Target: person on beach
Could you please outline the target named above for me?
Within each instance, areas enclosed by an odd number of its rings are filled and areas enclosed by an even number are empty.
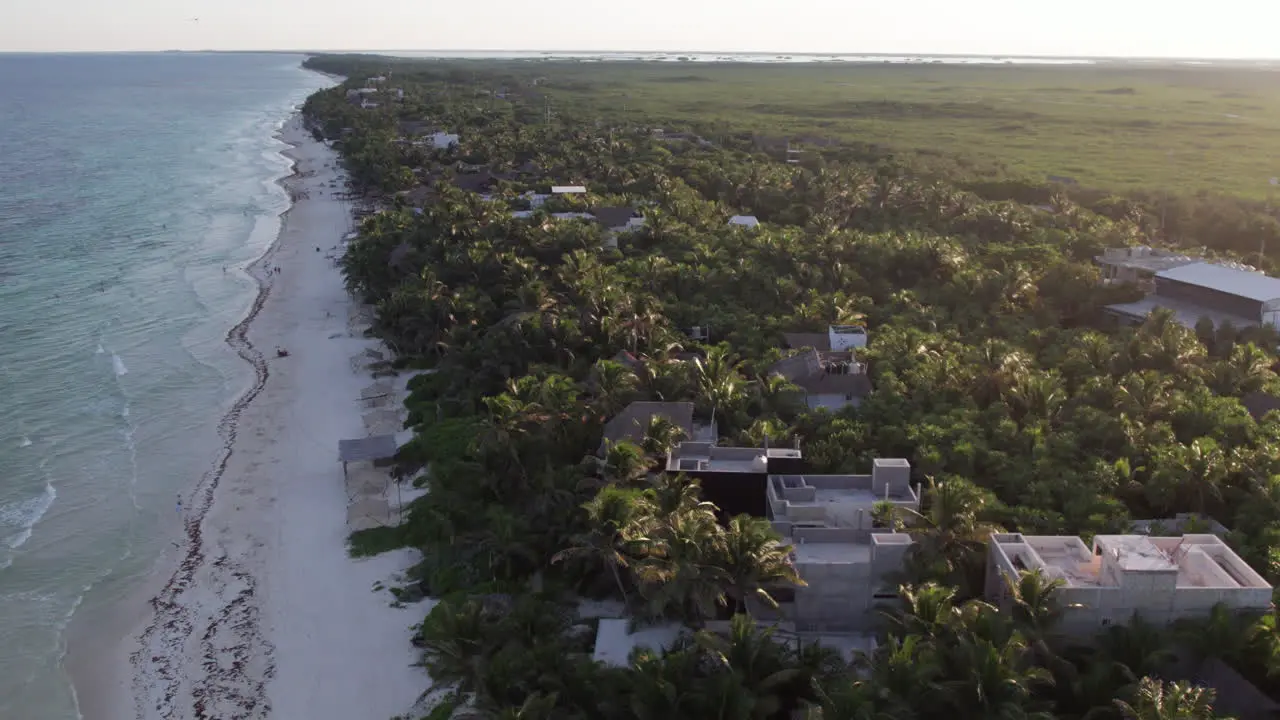
[[[177,495],[176,508],[178,514],[181,515],[183,508],[181,495]]]

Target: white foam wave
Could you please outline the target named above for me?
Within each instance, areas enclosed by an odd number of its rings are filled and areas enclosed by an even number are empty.
[[[29,437],[24,435],[18,447],[23,447],[23,448],[31,446],[33,444]]]
[[[112,362],[114,371],[116,376],[122,376],[128,373],[128,370],[122,359],[116,353],[112,353]]]
[[[121,411],[121,417],[125,418],[129,417],[130,413],[130,409],[128,405],[129,404],[125,404]]]
[[[105,353],[105,350],[103,346],[99,343],[96,348],[95,350],[95,354],[100,355]]]
[[[50,508],[56,499],[57,494],[53,484],[47,481],[43,493],[38,496],[0,506],[0,532],[16,529],[16,533],[10,535],[3,540],[10,549],[16,549],[25,543],[30,537],[34,527]]]

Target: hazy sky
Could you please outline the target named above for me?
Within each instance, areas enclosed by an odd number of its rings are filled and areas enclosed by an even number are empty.
[[[665,50],[1079,55],[1280,58],[1280,0],[872,0],[489,0],[453,2],[438,0],[0,0],[0,51],[216,49],[450,49]]]

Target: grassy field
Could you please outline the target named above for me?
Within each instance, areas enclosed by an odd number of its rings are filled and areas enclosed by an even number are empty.
[[[1269,177],[1280,176],[1280,71],[1244,68],[1101,66],[816,65],[718,65],[683,63],[547,63],[519,68],[518,73],[540,72],[547,78],[542,87],[553,103],[591,103],[603,117],[641,109],[646,116],[676,125],[690,121],[722,123],[726,130],[752,130],[773,136],[812,137],[871,143],[961,173],[981,176],[1010,174],[1043,180],[1046,175],[1067,176],[1086,186],[1110,190],[1165,190],[1187,194],[1202,190],[1260,199],[1270,195]]]

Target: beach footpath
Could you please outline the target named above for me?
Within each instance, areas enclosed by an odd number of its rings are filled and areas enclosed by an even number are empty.
[[[382,585],[391,585],[417,558],[409,549],[353,561],[346,551],[351,496],[338,457],[338,440],[369,436],[369,363],[355,362],[358,357],[378,358],[379,343],[364,337],[335,259],[351,221],[337,154],[308,135],[297,116],[282,129],[281,138],[294,147],[285,154],[296,162],[295,174],[283,182],[295,201],[284,217],[278,242],[248,270],[264,288],[247,321],[229,334],[228,341],[255,369],[257,381],[229,413],[222,429],[230,453],[187,501],[185,537],[176,562],[159,571],[149,609],[112,664],[125,669],[115,681],[77,682],[84,717],[237,720],[290,717],[311,720],[383,719],[406,712],[430,684],[409,641],[411,625],[423,619],[424,606],[397,607]]]

